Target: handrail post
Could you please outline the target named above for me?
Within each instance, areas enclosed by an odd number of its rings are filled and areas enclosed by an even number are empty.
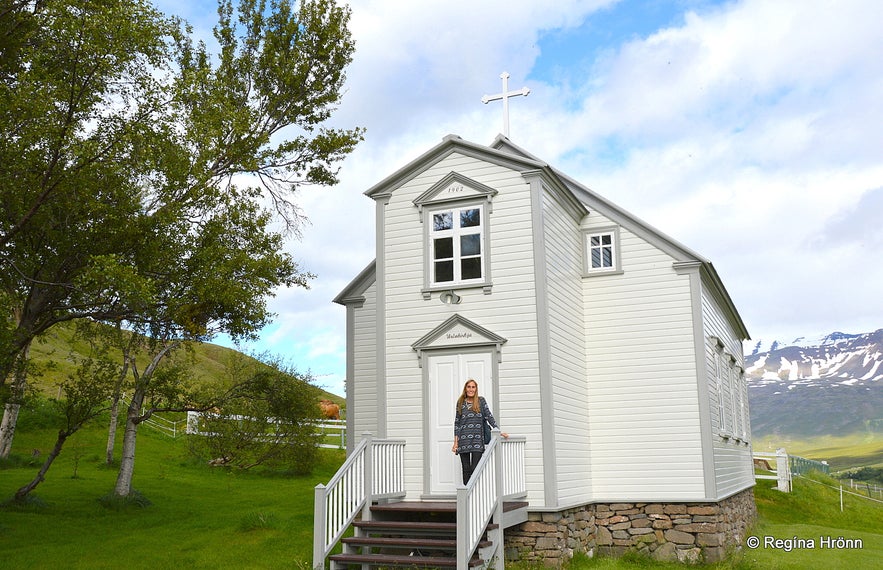
[[[367,521],[371,520],[371,506],[373,501],[374,481],[374,459],[373,434],[369,432],[363,432],[363,439],[367,440],[367,445],[365,450],[364,485],[364,489],[365,503],[362,509],[362,520]]]
[[[492,438],[495,443],[493,447],[495,467],[495,506],[492,521],[498,525],[497,530],[493,531],[497,538],[494,542],[494,558],[493,562],[495,570],[504,570],[503,525],[503,458],[501,438],[501,432],[499,428],[492,428]]]
[[[472,552],[467,552],[469,540],[470,516],[468,505],[468,491],[466,485],[461,485],[457,487],[456,536],[456,556],[457,570],[468,570],[468,562]]]
[[[315,487],[314,494],[314,528],[313,561],[313,570],[324,570],[325,560],[324,552],[325,550],[325,535],[327,526],[326,515],[326,486],[319,484]]]

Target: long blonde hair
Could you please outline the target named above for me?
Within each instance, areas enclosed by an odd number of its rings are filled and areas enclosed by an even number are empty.
[[[466,382],[463,387],[461,394],[458,399],[456,404],[457,414],[459,414],[462,408],[462,406],[467,397],[466,392],[466,388],[469,383],[474,383],[476,388],[472,404],[472,411],[479,414],[481,410],[479,402],[478,385],[474,379],[470,378]]]

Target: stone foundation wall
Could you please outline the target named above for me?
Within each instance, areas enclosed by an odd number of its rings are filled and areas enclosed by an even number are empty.
[[[723,559],[728,549],[740,547],[749,528],[756,519],[756,510],[752,488],[716,503],[635,503],[591,504],[558,513],[530,513],[528,521],[505,531],[506,559],[544,562],[548,566],[559,566],[577,552],[618,556],[632,549],[660,560],[679,561],[685,563],[714,562]]]
[[[550,566],[560,566],[576,553],[593,554],[596,529],[594,511],[595,505],[586,505],[581,507],[560,512],[546,513],[529,513],[527,522],[505,530],[504,535],[506,560],[512,560],[542,562]]]

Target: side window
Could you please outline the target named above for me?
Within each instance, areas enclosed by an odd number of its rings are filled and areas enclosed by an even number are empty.
[[[482,205],[474,205],[431,211],[429,228],[430,286],[456,285],[484,282],[486,273],[484,209]]]
[[[621,266],[619,240],[619,227],[613,227],[600,230],[584,231],[584,249],[585,253],[584,264],[584,276],[603,274],[620,273],[622,270]]]
[[[609,269],[614,268],[613,233],[604,233],[589,236],[589,258],[590,270]]]

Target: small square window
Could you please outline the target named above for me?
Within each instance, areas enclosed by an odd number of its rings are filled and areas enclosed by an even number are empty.
[[[585,271],[587,275],[599,273],[615,273],[621,271],[619,256],[618,227],[586,234],[585,246],[586,250]]]

